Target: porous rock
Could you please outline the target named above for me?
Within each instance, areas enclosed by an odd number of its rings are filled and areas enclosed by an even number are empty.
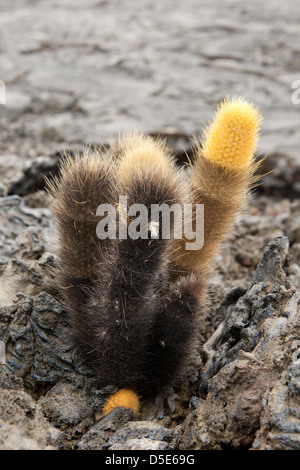
[[[19,449],[23,447],[44,448],[50,445],[57,448],[61,448],[63,441],[63,433],[58,429],[50,425],[45,418],[39,405],[24,391],[6,390],[1,389],[0,392],[0,420],[4,434],[2,444],[4,448],[9,445],[13,445],[15,449]],[[21,441],[18,445],[17,438],[21,435],[22,437]],[[12,434],[17,428],[17,435]],[[25,435],[25,442],[23,438]]]
[[[89,430],[79,441],[76,446],[79,450],[96,450],[107,449],[109,446],[108,442],[110,435],[123,426],[129,421],[133,420],[133,414],[132,410],[118,407],[111,411],[108,415],[104,417],[97,423],[92,427]]]
[[[186,424],[185,428],[190,427],[185,432],[181,447],[193,447],[197,449],[281,449],[300,448],[299,377],[299,366],[293,362],[292,344],[294,339],[299,337],[299,315],[300,293],[288,280],[285,270],[288,262],[289,242],[287,237],[278,237],[267,245],[252,282],[247,291],[238,298],[232,297],[232,304],[227,306],[224,318],[213,335],[203,347],[203,366],[200,375],[201,391],[206,397]]]
[[[131,448],[140,444],[140,447],[144,449],[147,442],[152,446],[168,448],[176,448],[179,436],[176,428],[172,429],[163,427],[161,424],[149,421],[131,421],[115,432],[108,442],[109,449],[121,449],[125,450]]]

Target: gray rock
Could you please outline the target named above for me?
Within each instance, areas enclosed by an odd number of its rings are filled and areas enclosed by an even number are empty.
[[[132,421],[134,417],[132,409],[127,409],[122,407],[118,407],[114,409],[107,415],[96,425],[98,430],[111,431],[115,431],[120,428],[124,426],[128,421]]]
[[[109,436],[118,429],[124,426],[124,424],[133,419],[133,414],[132,410],[127,409],[123,408],[116,408],[103,418],[91,428],[89,430],[80,440],[75,446],[80,450],[99,450],[108,448],[108,444]]]
[[[27,158],[34,158],[57,149],[59,145],[66,147],[87,142],[101,143],[112,133],[134,129],[157,131],[172,127],[189,134],[198,133],[210,117],[218,102],[227,95],[240,94],[255,101],[261,108],[265,116],[262,137],[262,152],[292,155],[297,160],[299,153],[299,105],[292,103],[292,95],[298,91],[291,88],[293,81],[298,79],[299,61],[295,37],[300,18],[297,0],[291,0],[286,4],[276,0],[262,4],[257,0],[253,1],[250,9],[238,2],[231,3],[229,8],[220,1],[209,4],[192,0],[183,3],[166,0],[156,9],[149,0],[145,0],[142,5],[133,0],[124,4],[87,0],[83,8],[74,8],[74,3],[69,0],[58,6],[38,4],[33,11],[31,0],[24,0],[23,4],[13,5],[8,2],[3,5],[0,26],[2,33],[2,80],[6,83],[7,93],[6,105],[2,105],[2,138],[1,149],[4,160],[9,160],[11,156],[20,154],[19,161],[14,163],[16,170]],[[102,28],[97,27],[99,12],[103,20]],[[60,24],[68,27],[57,28],[57,17]]]
[[[33,193],[40,189],[44,188],[44,177],[48,177],[51,175],[55,175],[58,171],[58,166],[59,154],[55,154],[51,156],[40,156],[33,159],[27,163],[19,177],[11,181],[7,189],[7,195],[15,195],[24,196],[28,194]]]
[[[253,280],[245,294],[229,305],[224,320],[203,348],[203,367],[201,373],[201,390],[208,396],[193,415],[192,430],[180,446],[194,446],[198,449],[248,448],[259,449],[267,448],[274,449],[300,448],[300,417],[298,405],[299,395],[299,370],[292,363],[291,343],[299,334],[299,315],[300,293],[288,281],[285,271],[288,255],[288,238],[279,236],[267,245]]]
[[[30,438],[26,437],[23,431],[19,429],[17,425],[8,424],[0,419],[0,449],[3,450],[43,450],[37,443],[37,442]]]
[[[107,433],[101,430],[100,430],[96,428],[98,427],[94,426],[76,443],[76,449],[81,450],[106,450],[108,447],[107,442],[108,444],[109,437]]]
[[[50,445],[60,449],[63,446],[64,434],[56,428],[50,425],[44,416],[40,407],[28,394],[23,391],[17,390],[0,390],[0,421],[5,423],[4,428],[4,433],[13,432],[18,429],[17,435],[13,434],[7,439],[4,434],[2,444],[5,449],[8,445],[12,445],[16,448],[30,447],[37,448],[44,448]],[[18,445],[17,439],[20,434],[25,435],[25,443],[23,437]]]
[[[0,389],[15,390],[23,390],[24,384],[22,379],[8,368],[6,364],[0,364]]]
[[[124,442],[125,443],[116,444],[112,445],[109,449],[110,450],[162,450],[167,450],[169,445],[165,442],[150,439],[146,438],[141,438],[139,439],[129,439]]]
[[[70,427],[73,427],[85,418],[85,419],[93,417],[93,412],[89,404],[88,398],[89,396],[88,390],[84,387],[79,387],[71,383],[63,381],[60,381],[52,387],[47,393],[38,400],[38,402],[41,407],[45,417],[54,425],[60,429],[66,429]]]
[[[6,363],[9,370],[21,377],[32,387],[44,384],[53,385],[62,377],[72,377],[76,382],[76,376],[80,377],[80,373],[84,373],[83,377],[92,375],[88,370],[78,364],[78,370],[79,374],[75,372],[76,357],[70,335],[65,312],[61,304],[48,294],[43,292],[34,298],[32,298],[20,293],[16,306],[16,310],[13,319],[5,330],[6,344]]]
[[[53,251],[55,242],[55,232],[51,223],[51,212],[47,207],[37,208],[33,208],[25,205],[24,200],[18,196],[12,195],[13,196],[0,197],[0,209],[1,225],[6,228],[0,232],[0,256],[4,258],[23,257],[30,259],[37,259],[46,251],[50,252]]]
[[[130,445],[127,441],[145,439],[144,443],[148,441],[162,442],[166,442],[169,448],[175,447],[178,439],[179,429],[169,429],[162,426],[158,423],[153,422],[149,421],[133,421],[126,424],[121,428],[116,431],[113,436],[109,439],[108,443],[109,447],[117,445],[118,446],[125,446]],[[153,442],[149,443],[153,445]]]

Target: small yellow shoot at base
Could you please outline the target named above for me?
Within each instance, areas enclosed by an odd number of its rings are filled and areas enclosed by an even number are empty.
[[[111,412],[114,408],[118,407],[122,407],[131,409],[135,416],[138,412],[140,407],[139,397],[134,391],[127,389],[121,389],[110,397],[107,402],[103,408],[103,413],[106,415]]]

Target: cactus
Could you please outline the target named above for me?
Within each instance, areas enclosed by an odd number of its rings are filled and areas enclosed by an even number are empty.
[[[250,103],[240,98],[237,98],[230,101],[225,100],[219,107],[214,120],[204,133],[203,156],[208,160],[218,165],[227,170],[241,170],[249,168],[251,164],[258,140],[258,134],[261,121],[261,116],[257,109]]]
[[[250,190],[258,179],[257,172],[260,163],[254,156],[258,140],[261,116],[258,110],[250,103],[240,98],[236,98],[230,101],[224,101],[219,108],[213,121],[204,132],[203,146],[197,144],[193,163],[188,170],[188,176],[191,187],[191,192],[194,204],[204,204],[204,247],[196,252],[186,250],[184,240],[177,242],[173,263],[173,277],[184,275],[194,271],[200,271],[204,276],[209,276],[214,267],[214,259],[225,237],[229,232],[235,220],[245,206]]]
[[[120,389],[119,391],[112,395],[104,406],[103,411],[104,415],[110,413],[114,408],[119,407],[123,407],[131,409],[135,415],[138,414],[140,407],[140,400],[138,395],[133,391],[129,389]]]
[[[88,150],[83,154],[65,158],[61,165],[59,177],[47,183],[53,212],[58,228],[58,252],[60,260],[58,275],[63,301],[69,314],[70,325],[75,344],[93,370],[101,385],[114,384],[121,389],[108,400],[103,410],[105,414],[117,406],[131,407],[136,414],[140,407],[139,398],[164,390],[175,382],[184,369],[201,317],[201,309],[205,303],[207,281],[213,265],[214,256],[240,210],[250,187],[255,180],[254,174],[258,164],[253,155],[257,144],[260,116],[255,107],[240,98],[220,105],[214,121],[206,131],[203,149],[198,144],[194,162],[187,168],[178,169],[163,144],[137,133],[124,136],[107,151]],[[203,248],[197,251],[186,250],[184,238],[178,240],[171,236],[168,240],[162,237],[160,219],[158,237],[143,239],[120,238],[99,240],[96,233],[97,207],[101,204],[110,204],[118,215],[118,226],[122,218],[130,220],[128,213],[122,214],[119,203],[119,195],[126,196],[128,205],[142,203],[148,210],[154,204],[205,204],[205,240]],[[170,222],[175,227],[175,213]]]

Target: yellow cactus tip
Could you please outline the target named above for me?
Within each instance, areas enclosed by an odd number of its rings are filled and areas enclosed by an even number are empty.
[[[235,170],[248,168],[252,162],[254,153],[256,149],[261,121],[262,120],[260,112],[253,104],[248,102],[242,98],[233,98],[235,99],[223,101],[219,107],[212,123],[205,132],[203,147],[203,154],[205,158],[227,169]]]
[[[138,395],[134,391],[127,389],[121,389],[110,397],[103,408],[103,413],[106,415],[111,412],[114,408],[118,407],[122,407],[131,409],[135,415],[138,413],[140,406],[140,401]]]
[[[134,135],[125,137],[123,144],[123,158],[120,159],[118,169],[118,178],[122,183],[127,184],[131,182],[133,177],[133,173],[144,174],[153,169],[157,170],[159,168],[162,172],[170,170],[171,160],[168,155],[168,153],[163,142],[154,139],[148,136],[134,134]]]

